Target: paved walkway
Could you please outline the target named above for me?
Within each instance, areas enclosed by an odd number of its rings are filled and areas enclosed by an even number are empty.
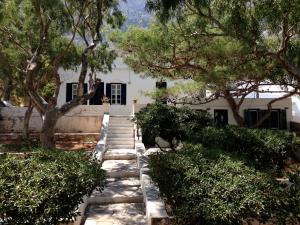
[[[142,225],[146,224],[145,215],[145,207],[143,201],[143,197],[140,185],[139,171],[137,166],[136,153],[134,147],[134,135],[133,124],[130,119],[130,117],[110,117],[107,142],[108,146],[108,149],[104,156],[104,159],[102,167],[107,173],[107,184],[103,192],[94,191],[91,197],[91,203],[86,210],[86,219],[84,225]]]

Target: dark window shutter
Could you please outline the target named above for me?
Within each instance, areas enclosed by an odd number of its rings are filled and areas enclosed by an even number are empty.
[[[156,82],[156,88],[159,89],[167,89],[167,82]],[[162,98],[164,99],[156,99],[159,101],[163,104],[167,104],[167,98]]]
[[[99,84],[98,84],[97,88],[93,97],[91,98],[90,99],[90,105],[101,105],[103,104],[102,99],[104,95],[104,83],[102,82]]]
[[[106,97],[108,97],[111,105],[111,85],[112,84],[108,83],[106,85]]]
[[[260,128],[267,129],[271,128],[270,127],[271,119],[270,121],[270,116],[261,124]],[[260,119],[269,112],[267,111],[269,110],[260,110],[259,119]]]
[[[280,129],[286,130],[287,128],[287,115],[286,110],[281,110],[280,115]]]
[[[250,125],[250,114],[249,110],[244,110],[244,118],[246,126],[249,127]]]
[[[88,87],[87,83],[84,83],[84,94],[87,94],[88,92]],[[85,101],[84,103],[83,101],[83,105],[87,105],[87,101]]]
[[[88,93],[88,87],[87,83],[84,83],[84,94]]]
[[[66,86],[66,102],[68,102],[72,100],[72,83],[67,83]]]
[[[126,105],[127,93],[127,88],[126,84],[122,84],[121,87],[121,105]]]
[[[161,89],[166,89],[167,87],[167,82],[156,82],[156,88]]]

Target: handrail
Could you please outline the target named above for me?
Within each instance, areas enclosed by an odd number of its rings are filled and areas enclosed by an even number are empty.
[[[134,125],[134,133],[135,143],[141,143],[142,141],[142,136],[141,129],[139,128],[137,123],[136,122],[135,120]],[[135,111],[137,102],[137,100],[133,100],[132,112],[131,115],[134,120],[135,115]]]
[[[106,113],[103,115],[102,126],[100,131],[100,135],[99,140],[94,151],[94,156],[98,161],[102,162],[103,156],[106,150],[106,145],[108,129],[110,116],[108,113]]]

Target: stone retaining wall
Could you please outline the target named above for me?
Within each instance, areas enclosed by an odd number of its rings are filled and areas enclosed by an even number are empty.
[[[109,105],[93,106],[82,105],[78,106],[62,117],[59,120],[56,127],[56,132],[61,133],[98,133],[100,129],[102,124],[102,120],[104,113],[109,110]],[[21,133],[23,130],[23,126],[24,116],[27,109],[26,107],[0,107],[0,133]],[[41,117],[35,109],[32,114],[30,122],[29,127],[30,132],[40,132],[42,125],[42,121]]]

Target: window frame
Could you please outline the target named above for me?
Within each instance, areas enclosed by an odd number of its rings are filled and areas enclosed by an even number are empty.
[[[77,95],[78,85],[77,83],[72,83],[72,99],[76,98]]]
[[[122,105],[122,83],[111,83],[111,104],[114,105]],[[117,93],[119,90],[119,94]]]

